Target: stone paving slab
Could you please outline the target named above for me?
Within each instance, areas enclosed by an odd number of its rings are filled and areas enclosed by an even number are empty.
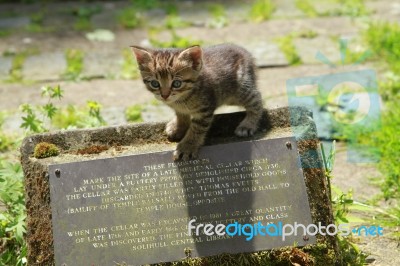
[[[23,75],[24,79],[29,80],[56,80],[60,79],[60,75],[65,71],[67,66],[64,53],[60,51],[56,52],[48,52],[38,55],[28,56],[25,61],[23,69]]]
[[[0,55],[0,81],[8,79],[9,75],[9,70],[11,69],[12,65],[12,59],[9,57],[1,57]]]
[[[228,42],[233,42],[243,46],[250,50],[253,54],[259,67],[286,66],[288,62],[276,43],[276,38],[285,35],[310,30],[316,33],[317,37],[313,39],[296,38],[294,42],[298,53],[305,63],[315,63],[314,53],[319,50],[329,58],[335,61],[339,58],[338,44],[332,41],[332,36],[352,36],[359,31],[357,25],[348,18],[328,17],[330,18],[296,19],[287,20],[282,18],[261,23],[238,22],[232,23],[222,29],[212,29],[205,27],[192,27],[176,30],[177,34],[195,40],[201,40],[206,45]],[[120,71],[121,51],[130,45],[137,44],[149,43],[147,31],[143,29],[137,29],[129,31],[119,30],[115,31],[115,40],[111,42],[89,41],[84,34],[68,32],[64,34],[57,33],[49,34],[37,34],[27,33],[11,36],[0,43],[0,54],[9,51],[23,51],[29,48],[37,49],[40,54],[27,57],[24,67],[24,73],[27,79],[35,80],[48,79],[58,79],[63,72],[66,64],[62,54],[68,49],[80,49],[85,55],[84,76],[118,76]],[[153,37],[160,41],[170,41],[171,35],[167,30]],[[8,73],[11,64],[3,64],[0,73]]]

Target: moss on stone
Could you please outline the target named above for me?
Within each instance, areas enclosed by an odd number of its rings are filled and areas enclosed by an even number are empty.
[[[51,143],[45,142],[41,142],[37,144],[34,149],[34,157],[38,159],[50,157],[59,155],[59,150],[57,146]]]

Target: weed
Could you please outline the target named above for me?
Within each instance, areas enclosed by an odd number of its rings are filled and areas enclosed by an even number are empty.
[[[90,104],[88,101],[86,108],[78,109],[71,105],[63,109],[59,109],[55,114],[52,120],[52,125],[56,128],[64,129],[83,128],[100,126],[105,125],[104,119],[100,116],[101,106],[97,103],[90,100]],[[92,110],[90,113],[90,107],[97,109],[97,111]]]
[[[179,15],[175,14],[170,14],[172,15],[168,15],[165,20],[165,27],[168,29],[184,28],[190,26],[191,24],[192,23],[183,20]]]
[[[295,4],[297,8],[303,12],[307,17],[316,17],[319,15],[317,11],[310,1],[311,0],[295,0]]]
[[[65,72],[60,76],[64,79],[71,80],[78,80],[83,70],[84,64],[84,55],[82,51],[81,50],[73,49],[67,49],[65,53],[65,57],[67,65]]]
[[[336,152],[335,141],[334,141],[328,155],[325,152],[323,144],[321,144],[321,150],[322,158],[325,170],[325,173],[328,185],[328,193],[334,209],[334,216],[336,224],[344,223],[348,223],[356,220],[351,218],[348,216],[350,209],[357,209],[367,211],[371,211],[373,207],[353,201],[352,192],[344,193],[339,189],[331,185],[331,181],[333,177],[332,173],[335,161]],[[365,264],[367,256],[362,252],[359,249],[355,244],[351,242],[351,238],[339,236],[337,237],[342,255],[342,262],[346,265],[352,265],[361,266]]]
[[[82,7],[76,8],[72,10],[72,14],[76,16],[76,20],[74,24],[74,29],[80,31],[84,31],[93,29],[92,28],[91,21],[91,17],[96,14],[100,12],[101,12],[101,7],[97,5],[96,6],[84,7]]]
[[[318,36],[318,33],[310,29],[306,29],[301,31],[294,35],[301,38],[309,39],[312,39]]]
[[[101,115],[101,110],[102,106],[98,102],[89,100],[88,102],[87,100],[87,105],[89,117],[92,118],[93,121],[91,125],[95,126],[104,125],[106,124],[102,116]]]
[[[170,32],[172,36],[172,37],[171,41],[165,41],[167,42],[157,40],[157,38],[155,35],[155,31],[153,31],[148,34],[152,37],[150,37],[150,42],[153,46],[163,48],[186,48],[190,46],[196,45],[200,45],[202,42],[199,40],[193,40],[187,37],[182,37],[178,35],[177,35],[175,31],[171,30]]]
[[[336,14],[339,15],[346,15],[354,17],[368,15],[369,13],[366,8],[364,2],[364,0],[337,0],[341,6],[341,7]]]
[[[399,102],[400,100],[400,76],[397,75],[392,72],[387,72],[384,77],[384,81],[382,81],[379,85],[380,91],[380,95],[384,101]]]
[[[165,10],[167,15],[178,15],[179,11],[178,12],[178,7],[175,5],[171,3],[164,3],[163,6],[164,10]]]
[[[57,109],[52,102],[52,100],[58,98],[59,100],[63,97],[63,92],[59,85],[53,87],[47,86],[42,87],[42,96],[48,97],[48,101],[47,104],[35,108],[29,104],[25,104],[21,105],[21,111],[25,114],[22,118],[23,122],[20,127],[34,133],[48,131],[44,126],[45,122],[45,118],[47,118],[51,121],[57,111]],[[42,114],[42,118],[40,119],[37,114],[38,112]]]
[[[400,108],[397,101],[386,103],[386,110],[382,117],[382,126],[380,131],[378,131],[373,135],[363,139],[368,144],[378,148],[380,157],[379,168],[384,175],[385,179],[382,185],[382,191],[385,199],[391,198],[400,199],[400,167],[399,163],[400,159],[400,140],[398,137],[398,132],[400,132]]]
[[[293,42],[294,37],[292,37],[294,36],[290,34],[276,39],[277,43],[278,43],[279,47],[284,54],[290,65],[298,65],[302,64],[302,63],[301,59],[296,50],[296,48]]]
[[[264,21],[270,19],[276,7],[275,6],[272,2],[271,0],[256,0],[254,4],[251,7],[250,14],[250,18],[255,21],[258,22]]]
[[[400,39],[400,26],[398,23],[382,22],[376,22],[370,24],[367,30],[365,31],[364,36],[366,42],[376,58],[378,58],[387,63],[390,69],[395,73],[400,71],[400,45],[399,47]]]
[[[43,23],[45,16],[45,12],[40,12],[32,15],[31,15],[30,19],[30,23],[26,28],[27,31],[36,33],[49,32],[50,32],[54,29],[51,27],[44,27]]]
[[[0,112],[0,152],[10,151],[17,148],[18,143],[19,145],[20,140],[18,136],[5,134],[1,129],[5,121],[6,117],[6,113],[4,112]]]
[[[143,106],[138,104],[126,108],[125,113],[126,120],[129,122],[142,122],[143,120],[142,116]]]
[[[135,9],[142,10],[147,10],[155,8],[160,6],[161,2],[158,0],[131,0],[132,5]]]
[[[207,22],[207,26],[211,28],[220,28],[224,27],[228,25],[228,21],[225,10],[223,5],[217,4],[210,4],[208,8],[209,12],[211,15],[212,19]]]
[[[9,163],[0,158],[0,202],[5,203],[6,210],[0,213],[0,236],[1,242],[0,265],[26,265],[27,260],[26,259],[27,251],[24,237],[26,230],[25,224],[26,214],[24,198],[23,177],[22,169],[20,163]]]
[[[123,61],[121,73],[121,77],[125,79],[135,79],[139,78],[140,73],[139,72],[138,66],[130,49],[124,49],[122,52],[123,57]]]
[[[9,30],[4,29],[0,29],[0,38],[7,37],[11,34],[11,31]]]
[[[143,20],[141,14],[134,8],[130,7],[123,10],[119,13],[117,17],[118,23],[124,27],[124,28],[131,29],[139,27],[142,23]]]
[[[38,50],[36,49],[28,49],[17,53],[13,53],[7,54],[9,53],[5,52],[5,56],[13,56],[12,65],[9,71],[9,78],[5,81],[8,82],[22,82],[24,78],[23,77],[23,68],[26,58],[33,55],[38,54]]]

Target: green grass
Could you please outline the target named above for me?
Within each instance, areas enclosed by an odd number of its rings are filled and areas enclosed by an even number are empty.
[[[295,4],[297,8],[303,12],[307,17],[315,17],[319,16],[319,14],[313,5],[310,0],[295,0]]]
[[[177,14],[171,14],[166,17],[164,25],[165,25],[165,28],[170,29],[183,28],[188,27],[192,24],[190,22],[186,21],[185,21]]]
[[[0,153],[10,151],[17,149],[17,147],[20,142],[20,138],[14,134],[7,134],[2,131],[2,127],[6,119],[7,115],[7,113],[5,112],[0,112]]]
[[[207,22],[207,26],[211,28],[222,28],[228,25],[228,19],[225,10],[224,6],[220,4],[211,4],[208,6],[208,10],[211,16],[211,19]]]
[[[346,16],[355,17],[366,16],[372,13],[367,9],[365,5],[364,0],[330,0],[338,5],[337,6],[326,11],[321,11],[317,10],[313,4],[316,3],[311,0],[295,0],[295,4],[297,8],[303,12],[306,16],[311,18],[315,17],[336,16]]]
[[[136,8],[130,7],[123,9],[118,15],[117,18],[118,23],[123,27],[127,29],[131,29],[136,28],[141,26],[143,22],[143,18],[142,17]]]
[[[380,159],[378,166],[380,170],[384,175],[384,179],[381,186],[384,198],[386,199],[393,198],[400,199],[400,140],[399,136],[400,128],[400,108],[397,102],[386,102],[386,110],[382,116],[382,126],[380,131],[375,132],[375,134],[369,136],[365,136],[364,141],[378,148]]]
[[[334,15],[344,15],[354,17],[369,15],[370,12],[367,10],[365,5],[364,0],[336,0],[341,6],[341,8],[337,9],[336,14],[334,10]]]
[[[195,45],[199,45],[202,44],[202,41],[198,40],[191,39],[190,37],[184,37],[177,35],[175,31],[171,30],[170,32],[171,36],[171,40],[169,41],[161,41],[157,39],[157,34],[155,33],[159,32],[154,30],[149,32],[150,38],[150,42],[154,47],[163,48],[184,48]]]
[[[398,23],[382,22],[375,22],[370,24],[364,35],[365,40],[368,45],[370,49],[374,54],[376,58],[383,61],[387,63],[390,69],[394,72],[400,72],[400,26]]]
[[[125,49],[122,51],[123,61],[121,72],[121,77],[124,79],[138,79],[140,75],[138,67],[136,60],[135,60],[132,52],[131,49]]]
[[[5,56],[11,56],[13,57],[12,61],[12,65],[9,71],[9,76],[6,82],[16,83],[19,82],[23,82],[24,80],[23,73],[23,69],[26,58],[33,55],[37,54],[40,52],[38,50],[33,48],[29,48],[20,52],[7,54],[9,53],[5,52]]]
[[[276,39],[276,43],[277,42],[280,49],[284,54],[287,60],[290,65],[298,65],[302,64],[302,63],[301,59],[296,50],[296,48],[293,42],[294,36],[291,34],[284,36]]]
[[[84,7],[84,6],[76,8],[71,11],[72,13],[76,18],[75,22],[73,26],[75,30],[82,31],[87,31],[93,29],[93,27],[91,23],[91,17],[96,14],[101,12],[101,7],[98,5],[94,5],[96,6],[92,6]]]
[[[26,30],[33,33],[41,33],[52,32],[54,29],[51,27],[45,27],[44,24],[44,19],[46,15],[47,14],[43,11],[41,12],[35,13],[30,16],[30,23],[31,24],[27,25]]]
[[[142,116],[143,106],[139,104],[137,104],[126,108],[125,113],[126,120],[129,122],[142,122],[143,120]]]
[[[11,35],[11,31],[9,30],[4,29],[0,29],[0,38],[2,38],[7,37]]]
[[[65,53],[65,57],[67,65],[66,69],[62,75],[60,76],[64,79],[71,80],[75,80],[79,79],[83,70],[84,66],[84,54],[81,50],[75,49],[67,49]]]
[[[270,0],[256,0],[252,6],[251,5],[250,15],[249,13],[250,17],[253,21],[259,22],[263,21],[268,20],[272,17],[272,15],[276,8],[274,3]]]

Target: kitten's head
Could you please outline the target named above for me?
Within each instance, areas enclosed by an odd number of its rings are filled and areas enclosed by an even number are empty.
[[[136,57],[144,84],[145,84],[147,89],[153,93],[157,99],[170,103],[174,102],[183,96],[190,92],[199,75],[202,68],[202,49],[198,46],[194,46],[184,49],[157,49],[153,50],[141,48],[142,47],[132,46],[132,49]]]

